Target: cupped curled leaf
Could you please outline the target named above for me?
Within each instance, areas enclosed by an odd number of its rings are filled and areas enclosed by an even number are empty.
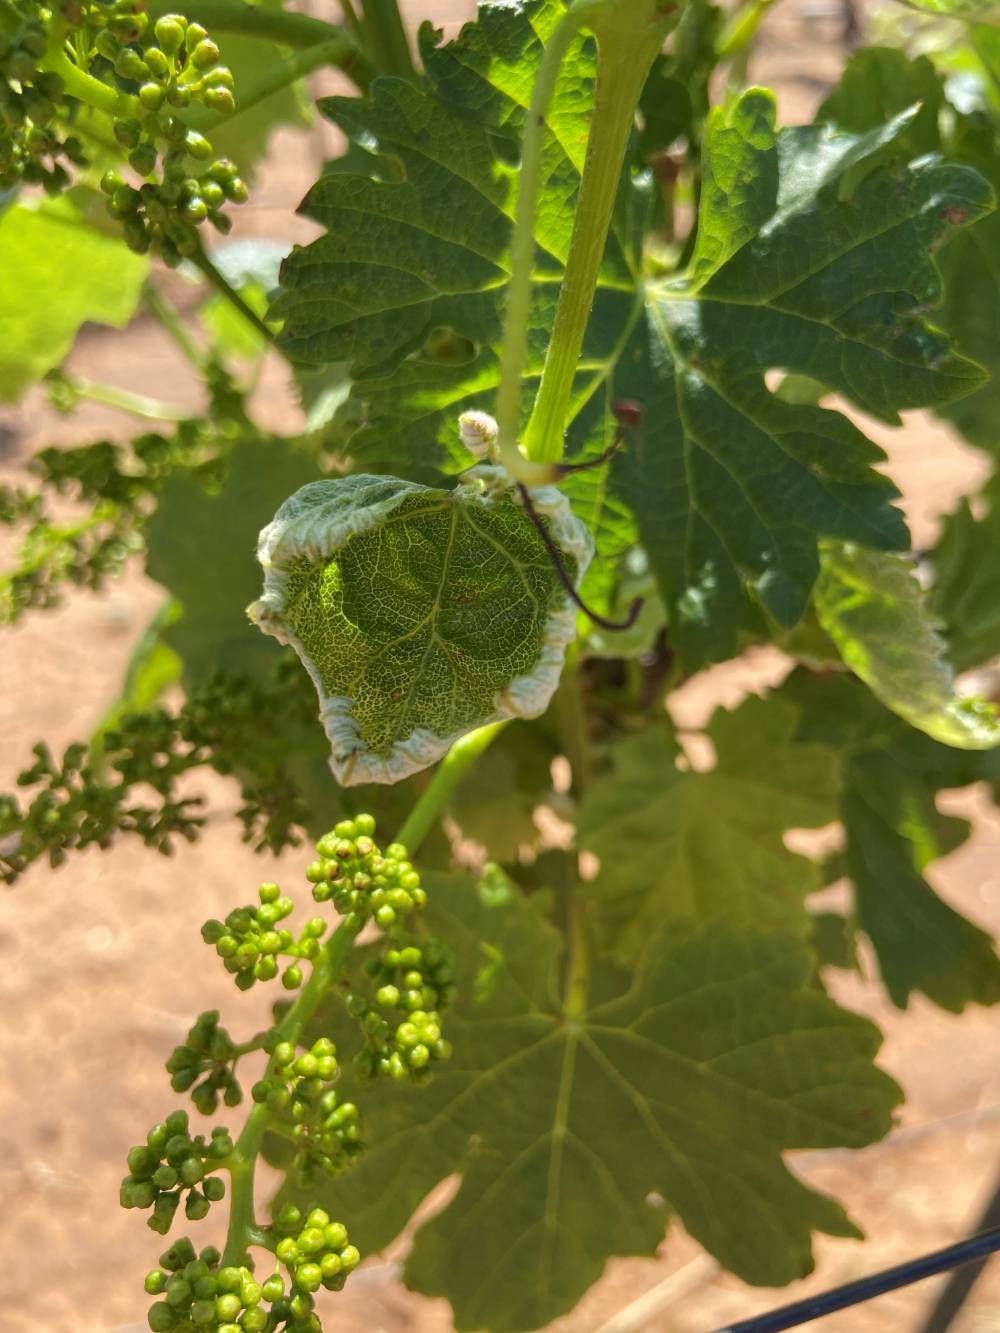
[[[438,760],[459,736],[490,721],[540,715],[558,684],[566,646],[575,635],[575,612],[536,528],[502,469],[484,465],[470,470],[455,490],[436,489],[395,478],[358,475],[311,483],[289,497],[260,537],[257,556],[265,571],[264,595],[248,611],[261,630],[294,647],[317,687],[333,772],[343,785],[396,782]],[[592,554],[592,540],[559,491],[549,486],[533,491],[534,506],[562,555],[569,576],[579,581]]]
[[[962,749],[989,749],[1000,744],[1000,722],[995,705],[955,694],[954,673],[946,655],[946,644],[926,609],[924,595],[910,563],[905,558],[863,549],[851,544],[825,543],[815,600],[819,621],[836,645],[847,666],[865,682],[886,706],[914,727],[942,743]]]

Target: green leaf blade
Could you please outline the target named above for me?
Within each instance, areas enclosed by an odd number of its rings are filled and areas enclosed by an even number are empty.
[[[502,469],[484,465],[467,473],[455,491],[445,491],[398,479],[358,474],[308,485],[287,500],[260,537],[257,554],[265,573],[264,594],[249,610],[261,630],[294,647],[318,689],[321,722],[331,743],[331,768],[344,786],[371,781],[392,784],[438,760],[458,737],[489,722],[541,714],[555,691],[567,644],[575,637],[575,610],[535,522],[544,524],[571,581],[578,582],[592,554],[591,538],[555,487],[537,488],[533,496],[534,518]]]
[[[908,561],[857,547],[828,544],[824,549],[822,573],[815,592],[818,618],[852,671],[865,681],[881,701],[911,725],[944,744],[963,749],[990,749],[1000,744],[1000,724],[995,706],[955,694],[953,671],[947,660],[945,643],[926,611],[924,596]]]
[[[0,215],[0,245],[8,278],[0,291],[0,326],[5,330],[0,355],[0,401],[17,401],[32,384],[64,359],[85,320],[122,328],[135,313],[148,269],[148,260],[131,252],[120,239],[88,224],[80,212],[66,199],[34,208],[15,203]]]
[[[717,917],[804,933],[809,927],[803,898],[820,884],[817,866],[786,849],[781,836],[788,827],[820,827],[835,818],[838,774],[834,754],[826,745],[795,742],[796,712],[780,701],[751,698],[733,713],[716,712],[707,731],[718,756],[714,768],[704,773],[682,772],[675,765],[676,753],[665,738],[651,731],[620,743],[612,753],[612,773],[596,781],[584,796],[578,820],[580,844],[598,856],[602,866],[590,889],[602,929],[619,957],[630,958],[661,920],[705,921]]]
[[[781,1152],[794,1146],[864,1145],[887,1131],[899,1089],[871,1064],[880,1036],[868,1021],[843,1011],[808,984],[812,966],[806,948],[791,935],[716,921],[700,927],[676,923],[650,945],[631,987],[569,1019],[553,989],[558,972],[558,939],[543,920],[538,899],[485,900],[463,877],[439,877],[429,884],[431,928],[455,952],[459,1001],[446,1020],[455,1055],[415,1101],[412,1091],[375,1084],[367,1102],[373,1151],[329,1188],[341,1207],[358,1216],[358,1244],[381,1249],[433,1185],[457,1169],[462,1185],[450,1205],[419,1229],[404,1273],[409,1286],[452,1301],[456,1329],[511,1331],[542,1327],[572,1306],[613,1254],[651,1254],[663,1238],[664,1207],[648,1201],[653,1192],[720,1261],[750,1281],[781,1284],[810,1271],[812,1230],[845,1236],[858,1234],[837,1204],[805,1187],[783,1166]]]

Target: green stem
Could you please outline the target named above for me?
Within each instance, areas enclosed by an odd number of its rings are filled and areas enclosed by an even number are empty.
[[[657,16],[656,0],[608,0],[588,22],[598,38],[598,72],[597,91],[571,244],[540,387],[524,438],[527,458],[541,462],[558,462],[563,455],[565,420],[615,202],[628,140],[633,126],[636,105],[650,67],[664,39],[669,21]]]
[[[541,155],[546,118],[560,69],[569,48],[588,15],[600,7],[604,0],[581,0],[563,15],[544,49],[524,127],[514,225],[496,407],[499,457],[511,475],[527,486],[552,480],[551,469],[532,467],[521,454],[517,444],[523,371],[526,359],[535,253],[535,220],[541,183]]]
[[[211,261],[204,249],[200,248],[196,253],[190,256],[190,260],[201,272],[212,286],[231,303],[234,307],[270,344],[273,340],[273,332],[268,326],[246,302],[239,293],[227,280]]]
[[[568,1021],[579,1020],[586,1013],[590,975],[590,959],[584,919],[584,907],[582,901],[574,889],[569,898],[570,914],[568,936],[568,961],[563,1006],[564,1015]]]
[[[250,1113],[229,1160],[231,1180],[229,1221],[222,1266],[239,1265],[245,1261],[248,1247],[257,1231],[254,1219],[254,1186],[256,1165],[271,1114],[265,1104],[257,1104]],[[274,1030],[275,1042],[297,1042],[304,1028],[339,975],[344,962],[363,923],[352,914],[343,920],[315,961],[309,978],[294,1003]]]
[[[362,35],[362,31],[360,22],[351,0],[341,0],[341,9],[344,22],[356,38],[360,40]]]
[[[59,75],[63,81],[66,94],[112,117],[134,119],[142,114],[141,105],[135,97],[115,89],[97,79],[71,62],[62,47],[60,38],[59,46],[49,50],[42,62],[42,67]]]
[[[447,799],[463,774],[491,743],[506,723],[499,722],[484,725],[456,741],[438,766],[430,783],[418,799],[398,833],[398,839],[412,857],[430,831]]]
[[[256,1164],[269,1123],[269,1112],[265,1104],[259,1104],[250,1113],[228,1161],[231,1178],[229,1227],[221,1266],[242,1264],[250,1243],[257,1243],[258,1232],[254,1218],[254,1185]],[[505,723],[490,723],[455,742],[401,828],[397,839],[413,854],[430,831],[448,795],[471,764],[484,752]],[[311,975],[290,1009],[274,1030],[274,1042],[296,1042],[338,976],[363,922],[352,914],[344,919],[314,963]]]
[[[205,358],[189,334],[183,320],[175,308],[151,281],[145,285],[143,297],[149,311],[193,367],[200,370],[204,367]]]
[[[416,83],[417,77],[411,54],[409,41],[396,0],[361,0],[363,18],[361,25],[366,49],[380,74],[392,75]]]
[[[236,89],[236,109],[225,116],[203,110],[189,117],[189,122],[193,127],[209,134],[217,126],[229,123],[292,83],[323,67],[340,65],[344,37],[342,33],[338,38],[307,47],[282,60],[275,61],[267,65],[259,78]],[[364,92],[367,88],[367,81],[359,86]]]
[[[107,384],[91,380],[83,376],[69,375],[64,372],[63,378],[76,395],[82,398],[109,406],[142,418],[167,422],[177,422],[187,419],[189,413],[175,406]]]
[[[716,62],[732,59],[739,55],[746,55],[762,20],[774,0],[751,0],[736,11],[721,33],[715,45]]]

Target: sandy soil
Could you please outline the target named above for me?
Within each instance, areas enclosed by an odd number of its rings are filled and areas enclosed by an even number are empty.
[[[239,843],[232,789],[220,780],[199,783],[212,802],[213,820],[202,842],[166,861],[124,842],[111,854],[85,853],[57,873],[36,867],[4,901],[0,929],[0,1056],[5,1074],[0,1087],[0,1248],[0,1333],[145,1329],[142,1275],[162,1247],[136,1216],[118,1211],[116,1198],[125,1150],[174,1102],[159,1064],[199,1010],[216,1005],[247,1030],[263,1015],[264,996],[238,997],[196,934],[200,921],[237,900],[265,875],[265,865]],[[887,1035],[882,1061],[909,1096],[894,1136],[867,1151],[799,1154],[794,1166],[810,1183],[843,1199],[869,1236],[867,1242],[820,1241],[815,1276],[787,1292],[752,1291],[717,1271],[678,1226],[671,1230],[655,1260],[614,1261],[574,1313],[551,1326],[560,1333],[698,1333],[957,1239],[971,1226],[992,1185],[1000,1156],[1000,1076],[996,1068],[997,1019],[981,1009],[954,1018],[918,1001],[906,1015],[891,1009],[872,980],[852,977],[837,981],[838,999],[879,1022]],[[37,737],[57,747],[87,734],[113,697],[132,643],[159,601],[155,587],[134,571],[101,596],[79,596],[57,613],[33,616],[5,636],[0,665],[3,747],[0,781],[7,789]],[[915,415],[900,432],[864,423],[889,449],[919,544],[933,537],[936,519],[981,473],[981,463],[938,427]],[[771,17],[772,37],[752,74],[780,85],[787,120],[807,115],[838,68],[836,22],[815,5],[790,1]],[[87,329],[70,362],[80,372],[196,407],[199,395],[156,328],[140,318],[125,336]],[[252,204],[240,216],[238,234],[286,242],[309,239],[311,227],[291,213],[332,142],[328,128],[306,135],[279,134]],[[339,1333],[447,1333],[448,1306],[408,1293],[396,1278],[397,1251],[368,1261],[335,1304]],[[1000,932],[1000,820],[975,790],[948,802],[976,819],[975,838],[932,871],[933,882],[950,901],[985,926]],[[38,445],[127,433],[128,421],[90,405],[69,421],[54,417],[37,394],[17,412],[0,412],[0,469],[10,475]],[[691,682],[673,701],[679,718],[690,724],[781,675],[779,655],[762,651]],[[937,1285],[931,1282],[826,1320],[823,1333],[914,1333]],[[1000,1263],[985,1275],[955,1326],[956,1333],[1000,1333]],[[269,367],[259,398],[262,420],[290,430],[295,407],[279,363]],[[301,882],[302,855],[288,855],[275,872],[288,887]],[[461,18],[471,6],[452,0],[433,8],[439,22]],[[189,305],[193,295],[178,284],[178,300]]]

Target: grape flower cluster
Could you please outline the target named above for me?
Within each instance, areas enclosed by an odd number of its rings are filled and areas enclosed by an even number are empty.
[[[339,1291],[361,1258],[342,1223],[332,1221],[325,1210],[313,1207],[304,1220],[298,1208],[286,1204],[274,1225],[276,1260],[288,1272],[285,1278],[278,1267],[270,1277],[258,1282],[251,1268],[244,1265],[223,1265],[217,1248],[207,1247],[197,1254],[189,1238],[181,1238],[160,1256],[159,1266],[148,1273],[144,1283],[147,1294],[161,1298],[151,1306],[147,1319],[153,1333],[305,1333],[321,1333],[313,1294],[321,1288]]]
[[[309,1185],[319,1171],[332,1176],[348,1165],[363,1150],[358,1110],[354,1103],[339,1098],[334,1086],[341,1073],[334,1043],[326,1038],[318,1038],[307,1051],[299,1053],[292,1042],[280,1042],[274,1049],[267,1074],[254,1085],[251,1094],[254,1101],[267,1106],[274,1119],[276,1130],[285,1132],[296,1148],[292,1164],[302,1184]]]
[[[419,1082],[428,1078],[432,1064],[449,1059],[452,1046],[442,1035],[440,1014],[449,1006],[454,994],[453,970],[442,946],[434,939],[420,945],[391,946],[365,964],[365,971],[374,988],[374,1005],[357,990],[347,993],[347,1009],[359,1022],[366,1042],[355,1063],[363,1078],[383,1074],[398,1080],[409,1076]]]
[[[219,1025],[219,1011],[203,1011],[188,1032],[185,1042],[174,1049],[166,1064],[167,1071],[171,1076],[171,1086],[176,1093],[190,1090],[192,1100],[199,1112],[206,1116],[214,1114],[221,1099],[230,1108],[240,1104],[243,1094],[234,1069],[239,1052],[226,1030]]]
[[[0,8],[0,191],[34,183],[57,195],[71,183],[68,166],[87,166],[86,135],[107,135],[100,118],[110,115],[110,129],[138,183],[130,183],[117,169],[107,169],[101,180],[109,214],[122,223],[125,242],[138,254],[153,250],[172,268],[200,251],[197,228],[206,221],[224,235],[233,226],[223,207],[247,201],[248,189],[231,160],[216,156],[209,139],[184,115],[189,111],[225,116],[235,110],[234,78],[204,26],[179,15],[165,14],[152,23],[137,0],[77,0],[46,8],[34,0],[5,0]],[[97,108],[81,119],[82,104],[88,100]]]
[[[129,1171],[120,1186],[120,1202],[124,1208],[153,1209],[147,1223],[156,1233],[167,1234],[182,1198],[186,1193],[185,1214],[190,1221],[200,1220],[206,1216],[212,1203],[221,1200],[225,1194],[225,1183],[219,1176],[210,1174],[233,1152],[233,1143],[225,1127],[215,1127],[208,1139],[201,1135],[192,1136],[189,1131],[189,1118],[184,1110],[174,1112],[150,1130],[145,1144],[135,1146],[128,1153],[127,1162]]]
[[[136,188],[112,168],[101,179],[109,214],[122,221],[125,241],[138,254],[154,249],[169,266],[177,267],[183,257],[195,255],[200,247],[196,229],[206,220],[224,235],[231,229],[231,219],[220,210],[227,203],[244,203],[248,197],[247,186],[230,160],[215,157],[209,140],[177,113],[197,103],[213,112],[227,113],[235,109],[232,72],[220,62],[220,51],[203,26],[178,15],[165,15],[155,22],[152,41],[140,50],[120,43],[109,31],[98,38],[98,51],[110,61],[118,78],[138,85],[135,114],[116,117],[113,128],[116,141],[128,155],[128,164],[144,182]]]
[[[317,954],[328,924],[320,917],[312,918],[305,923],[297,940],[288,928],[279,928],[281,921],[292,913],[294,905],[291,899],[281,894],[279,885],[266,882],[259,887],[260,906],[249,905],[232,910],[223,922],[213,919],[206,922],[202,928],[203,939],[214,946],[226,969],[233,974],[238,989],[247,990],[257,982],[273,979],[279,972],[279,956],[290,956],[295,960],[282,973],[282,984],[286,989],[295,990],[302,983],[302,972],[297,960],[313,960]]]
[[[216,1126],[208,1136],[192,1134],[186,1112],[174,1112],[128,1153],[128,1173],[120,1187],[123,1206],[150,1210],[149,1227],[166,1234],[182,1201],[187,1219],[198,1221],[228,1192],[219,1173],[230,1173],[231,1211],[225,1254],[211,1247],[197,1252],[188,1238],[179,1239],[145,1278],[145,1289],[154,1300],[147,1315],[152,1333],[322,1333],[315,1301],[320,1290],[339,1291],[361,1258],[344,1225],[313,1201],[306,1210],[284,1202],[269,1227],[253,1221],[254,1163],[259,1154],[294,1175],[301,1190],[348,1167],[364,1149],[359,1108],[336,1087],[343,1073],[333,1040],[314,1032],[318,1005],[332,990],[350,946],[365,924],[373,921],[384,934],[377,954],[364,965],[366,999],[345,980],[337,985],[363,1032],[366,1072],[424,1081],[433,1062],[451,1054],[441,1031],[440,1013],[452,999],[453,975],[446,951],[437,941],[416,936],[412,926],[428,898],[404,846],[396,842],[381,851],[374,841],[375,819],[365,814],[343,821],[316,843],[318,858],[306,872],[316,901],[331,903],[346,917],[336,939],[321,945],[328,923],[321,917],[310,918],[296,937],[284,924],[294,905],[273,882],[260,886],[258,906],[240,907],[202,929],[241,989],[278,976],[280,957],[293,959],[281,977],[287,989],[299,987],[302,963],[312,966],[309,984],[296,1002],[275,1005],[275,1024],[241,1044],[233,1041],[214,1010],[203,1012],[166,1063],[174,1091],[187,1092],[204,1115],[241,1102],[242,1094],[235,1072],[238,1061],[252,1052],[266,1052],[267,1066],[250,1091],[253,1110],[236,1144],[226,1129]],[[274,1266],[268,1275],[256,1274],[251,1249],[268,1251]]]
[[[429,1076],[432,1063],[450,1058],[451,1046],[442,1036],[440,1015],[453,996],[453,973],[442,946],[432,940],[419,945],[408,935],[408,922],[425,907],[427,896],[405,846],[393,842],[382,853],[372,839],[376,821],[369,815],[340,822],[316,844],[319,858],[307,867],[306,876],[313,885],[313,897],[320,902],[331,900],[338,911],[365,920],[371,918],[392,942],[380,957],[366,963],[366,972],[375,986],[374,1004],[358,991],[349,991],[346,1000],[348,1011],[360,1024],[366,1042],[356,1061],[357,1071],[366,1078],[381,1073],[398,1080],[409,1076],[421,1082]]]
[[[56,72],[41,67],[49,47],[48,12],[34,0],[6,0],[0,11],[0,190],[10,190],[22,183],[41,185],[49,194],[58,194],[69,184],[70,176],[63,162],[83,166],[87,161],[80,137],[64,134],[56,124],[64,94],[64,81]],[[135,17],[120,13],[116,5],[106,20],[135,26]]]

